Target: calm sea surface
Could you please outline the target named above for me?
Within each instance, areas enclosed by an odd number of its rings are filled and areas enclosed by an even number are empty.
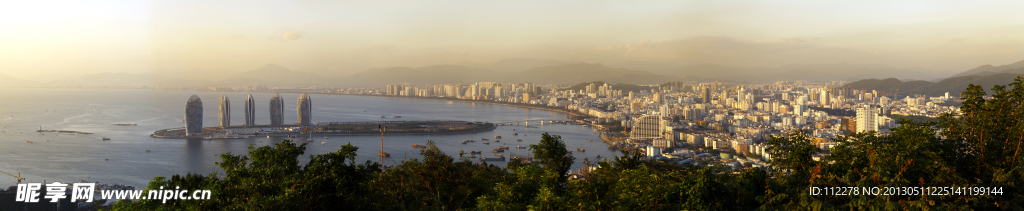
[[[104,183],[116,182],[141,188],[155,176],[169,176],[174,174],[223,172],[215,165],[222,153],[245,154],[249,145],[264,146],[279,142],[284,138],[259,137],[244,139],[203,140],[189,139],[159,139],[148,136],[155,130],[185,126],[182,122],[185,100],[194,93],[201,97],[204,107],[204,126],[215,126],[217,119],[217,102],[221,94],[226,94],[232,102],[232,125],[239,125],[244,121],[243,104],[246,93],[136,90],[128,89],[54,89],[0,88],[0,137],[0,171],[21,175],[29,182],[77,182],[84,179]],[[342,121],[379,121],[381,116],[387,116],[389,120],[455,120],[497,122],[549,119],[558,120],[565,119],[565,114],[548,111],[489,104],[398,98],[312,94],[313,122]],[[392,154],[387,164],[398,163],[405,159],[420,158],[418,149],[411,148],[412,144],[426,145],[427,140],[435,141],[438,147],[456,158],[460,150],[489,152],[500,145],[493,142],[489,145],[480,144],[480,138],[491,138],[500,135],[510,150],[503,154],[529,154],[526,149],[518,150],[514,147],[538,143],[541,133],[546,132],[562,136],[569,149],[584,148],[586,153],[574,152],[577,159],[574,169],[582,167],[582,158],[610,157],[616,154],[600,141],[598,134],[589,128],[578,125],[547,124],[542,126],[536,121],[529,123],[537,129],[523,126],[502,126],[495,130],[476,133],[444,135],[385,135],[385,151]],[[380,148],[380,135],[366,136],[314,136],[299,164],[306,164],[310,155],[336,151],[347,142],[359,147],[357,162],[380,160],[376,155]],[[269,124],[269,100],[273,93],[252,93],[256,102],[257,124]],[[295,105],[299,94],[282,93],[285,103],[285,123],[297,123]],[[94,133],[87,135],[74,135],[58,133],[36,133],[40,127],[45,130],[68,130]],[[13,177],[0,174],[0,188],[17,183]],[[468,138],[479,141],[464,145],[460,143]],[[133,124],[138,126],[115,126],[116,123]],[[505,162],[490,162],[503,167]],[[520,133],[518,137],[512,136],[513,131]],[[103,136],[111,139],[103,142]],[[495,153],[484,153],[489,157]]]

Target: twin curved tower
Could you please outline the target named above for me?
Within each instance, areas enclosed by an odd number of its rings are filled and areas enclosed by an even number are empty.
[[[196,95],[192,95],[187,101],[185,107],[185,117],[186,129],[185,127],[186,136],[191,136],[202,135],[203,121],[203,108],[201,99]]]
[[[186,102],[185,110],[186,136],[195,136],[202,135],[203,121],[203,109],[201,99],[196,95],[192,95]],[[312,109],[311,100],[307,93],[302,93],[299,98],[296,105],[297,116],[299,125],[311,125]],[[269,111],[270,114],[271,126],[284,126],[284,101],[279,94],[275,94],[270,100]],[[218,107],[218,122],[220,127],[230,127],[230,100],[226,95],[222,95],[219,100]],[[245,126],[256,126],[255,121],[255,100],[250,93],[246,98],[244,104]]]

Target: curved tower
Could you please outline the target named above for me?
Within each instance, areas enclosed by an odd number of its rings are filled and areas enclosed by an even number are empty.
[[[275,94],[270,100],[270,118],[272,126],[278,126],[283,125],[283,120],[284,110],[283,101],[279,95],[280,94]]]
[[[195,136],[202,135],[203,121],[203,111],[202,102],[200,98],[196,95],[192,95],[187,101],[185,107],[185,117],[186,130],[186,136]]]
[[[306,93],[302,93],[297,102],[297,109],[298,123],[301,125],[311,125],[311,101],[309,97]]]
[[[245,121],[244,125],[247,126],[255,126],[255,105],[254,100],[251,94],[249,94],[246,98],[244,103]]]
[[[230,102],[227,96],[222,94],[222,95],[219,100],[218,107],[218,118],[219,126],[222,127],[229,127],[230,125]]]

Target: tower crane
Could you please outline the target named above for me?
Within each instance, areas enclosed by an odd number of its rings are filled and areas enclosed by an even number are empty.
[[[0,171],[0,173],[2,173],[16,178],[17,179],[17,183],[20,183],[26,179],[20,176],[20,172],[16,175],[2,171]]]

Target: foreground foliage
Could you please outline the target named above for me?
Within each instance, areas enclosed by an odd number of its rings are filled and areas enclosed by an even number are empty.
[[[962,115],[946,114],[934,122],[914,122],[905,120],[889,134],[859,133],[837,137],[838,144],[823,161],[812,160],[810,155],[821,152],[806,134],[797,132],[784,137],[772,137],[768,142],[774,155],[769,169],[749,168],[737,171],[726,167],[698,167],[648,160],[633,152],[624,151],[622,156],[595,162],[598,168],[569,181],[569,167],[573,163],[560,136],[544,134],[541,143],[530,147],[538,162],[531,163],[510,162],[507,168],[474,163],[461,155],[453,157],[442,152],[431,142],[421,151],[422,159],[408,160],[383,171],[378,163],[354,163],[357,147],[345,145],[336,152],[312,156],[307,164],[299,165],[298,157],[304,153],[305,145],[284,141],[273,146],[251,147],[247,155],[222,154],[219,164],[226,175],[175,175],[170,178],[156,177],[149,185],[149,189],[178,186],[182,189],[212,189],[212,200],[188,200],[120,202],[113,208],[119,210],[485,210],[841,210],[860,209],[883,210],[1024,210],[1024,191],[1018,188],[1024,176],[1021,172],[1024,162],[1021,147],[1024,135],[1024,78],[1019,77],[1012,84],[994,87],[988,96],[981,87],[972,85],[963,94]],[[996,195],[941,194],[891,195],[813,195],[810,190],[829,187],[999,187],[1003,193]]]

